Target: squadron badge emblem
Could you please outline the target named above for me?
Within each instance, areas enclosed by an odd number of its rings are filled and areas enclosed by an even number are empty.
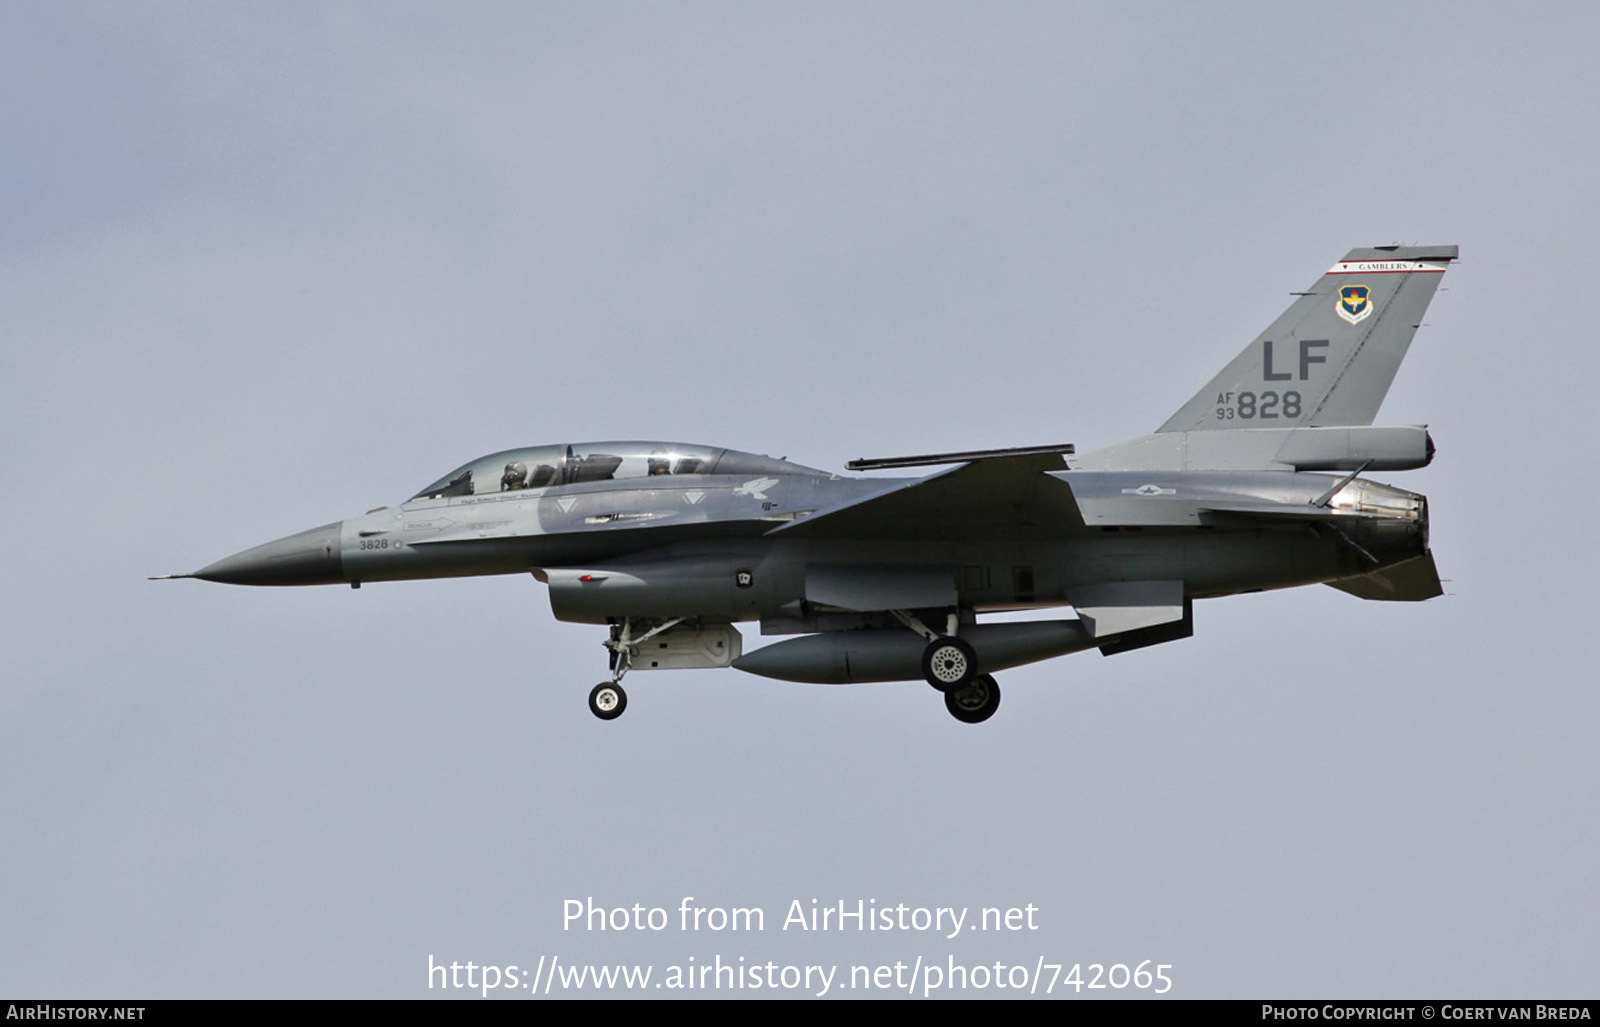
[[[1369,316],[1372,310],[1369,298],[1369,289],[1365,284],[1340,287],[1336,306],[1336,310],[1340,317],[1352,324],[1357,324]]]

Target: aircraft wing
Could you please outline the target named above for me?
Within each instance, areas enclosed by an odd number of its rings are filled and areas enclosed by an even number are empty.
[[[952,469],[811,515],[773,529],[768,535],[801,538],[845,537],[849,538],[954,539],[1055,535],[1085,528],[1083,517],[1069,484],[1045,472],[1066,469],[1060,453],[1033,453],[972,460]]]

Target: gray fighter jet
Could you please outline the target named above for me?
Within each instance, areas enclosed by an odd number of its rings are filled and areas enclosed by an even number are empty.
[[[555,618],[609,627],[610,674],[588,697],[594,715],[612,720],[627,706],[621,679],[631,670],[726,667],[789,681],[840,684],[925,679],[962,722],[986,721],[1000,704],[996,671],[1090,648],[1111,655],[1191,636],[1194,600],[1323,582],[1362,599],[1417,601],[1440,595],[1424,497],[1359,476],[1426,466],[1435,448],[1423,426],[1376,427],[1371,424],[1457,246],[1354,249],[1296,297],[1285,312],[1154,433],[1080,457],[1069,444],[852,461],[849,471],[947,466],[922,478],[848,477],[732,449],[658,442],[561,443],[494,453],[455,469],[402,502],[242,551],[184,577],[251,586],[349,583],[526,572],[547,585]],[[987,613],[1068,607],[1077,617],[984,623]],[[744,654],[736,622],[758,621],[762,635],[797,636]]]

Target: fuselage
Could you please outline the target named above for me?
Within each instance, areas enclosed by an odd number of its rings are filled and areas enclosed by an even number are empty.
[[[923,568],[952,582],[958,606],[977,612],[1065,605],[1074,586],[1111,581],[1182,580],[1187,599],[1337,580],[1406,560],[1426,550],[1426,504],[1420,495],[1353,479],[1325,503],[1341,516],[1339,531],[1318,531],[1296,516],[1275,521],[1272,513],[1304,511],[1341,479],[1338,475],[1289,472],[1055,472],[1076,497],[1083,523],[1035,523],[975,532],[959,522],[916,539],[811,533],[789,538],[785,526],[901,489],[918,478],[840,477],[767,457],[661,443],[604,443],[495,454],[476,462],[477,474],[447,476],[407,501],[256,547],[206,567],[195,576],[239,585],[347,584],[474,575],[532,573],[550,585],[554,611],[560,619],[601,623],[621,618],[688,617],[717,622],[760,620],[770,632],[826,631],[828,609],[807,600],[807,572],[817,567]],[[555,455],[544,485],[532,485],[522,454],[549,450]],[[595,460],[608,447],[622,459]]]

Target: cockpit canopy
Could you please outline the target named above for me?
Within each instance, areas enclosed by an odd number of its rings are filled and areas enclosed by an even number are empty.
[[[824,472],[779,459],[727,449],[660,442],[624,441],[546,446],[508,450],[485,456],[451,472],[412,497],[412,501],[497,493],[587,482],[685,475],[800,475],[827,476]]]

